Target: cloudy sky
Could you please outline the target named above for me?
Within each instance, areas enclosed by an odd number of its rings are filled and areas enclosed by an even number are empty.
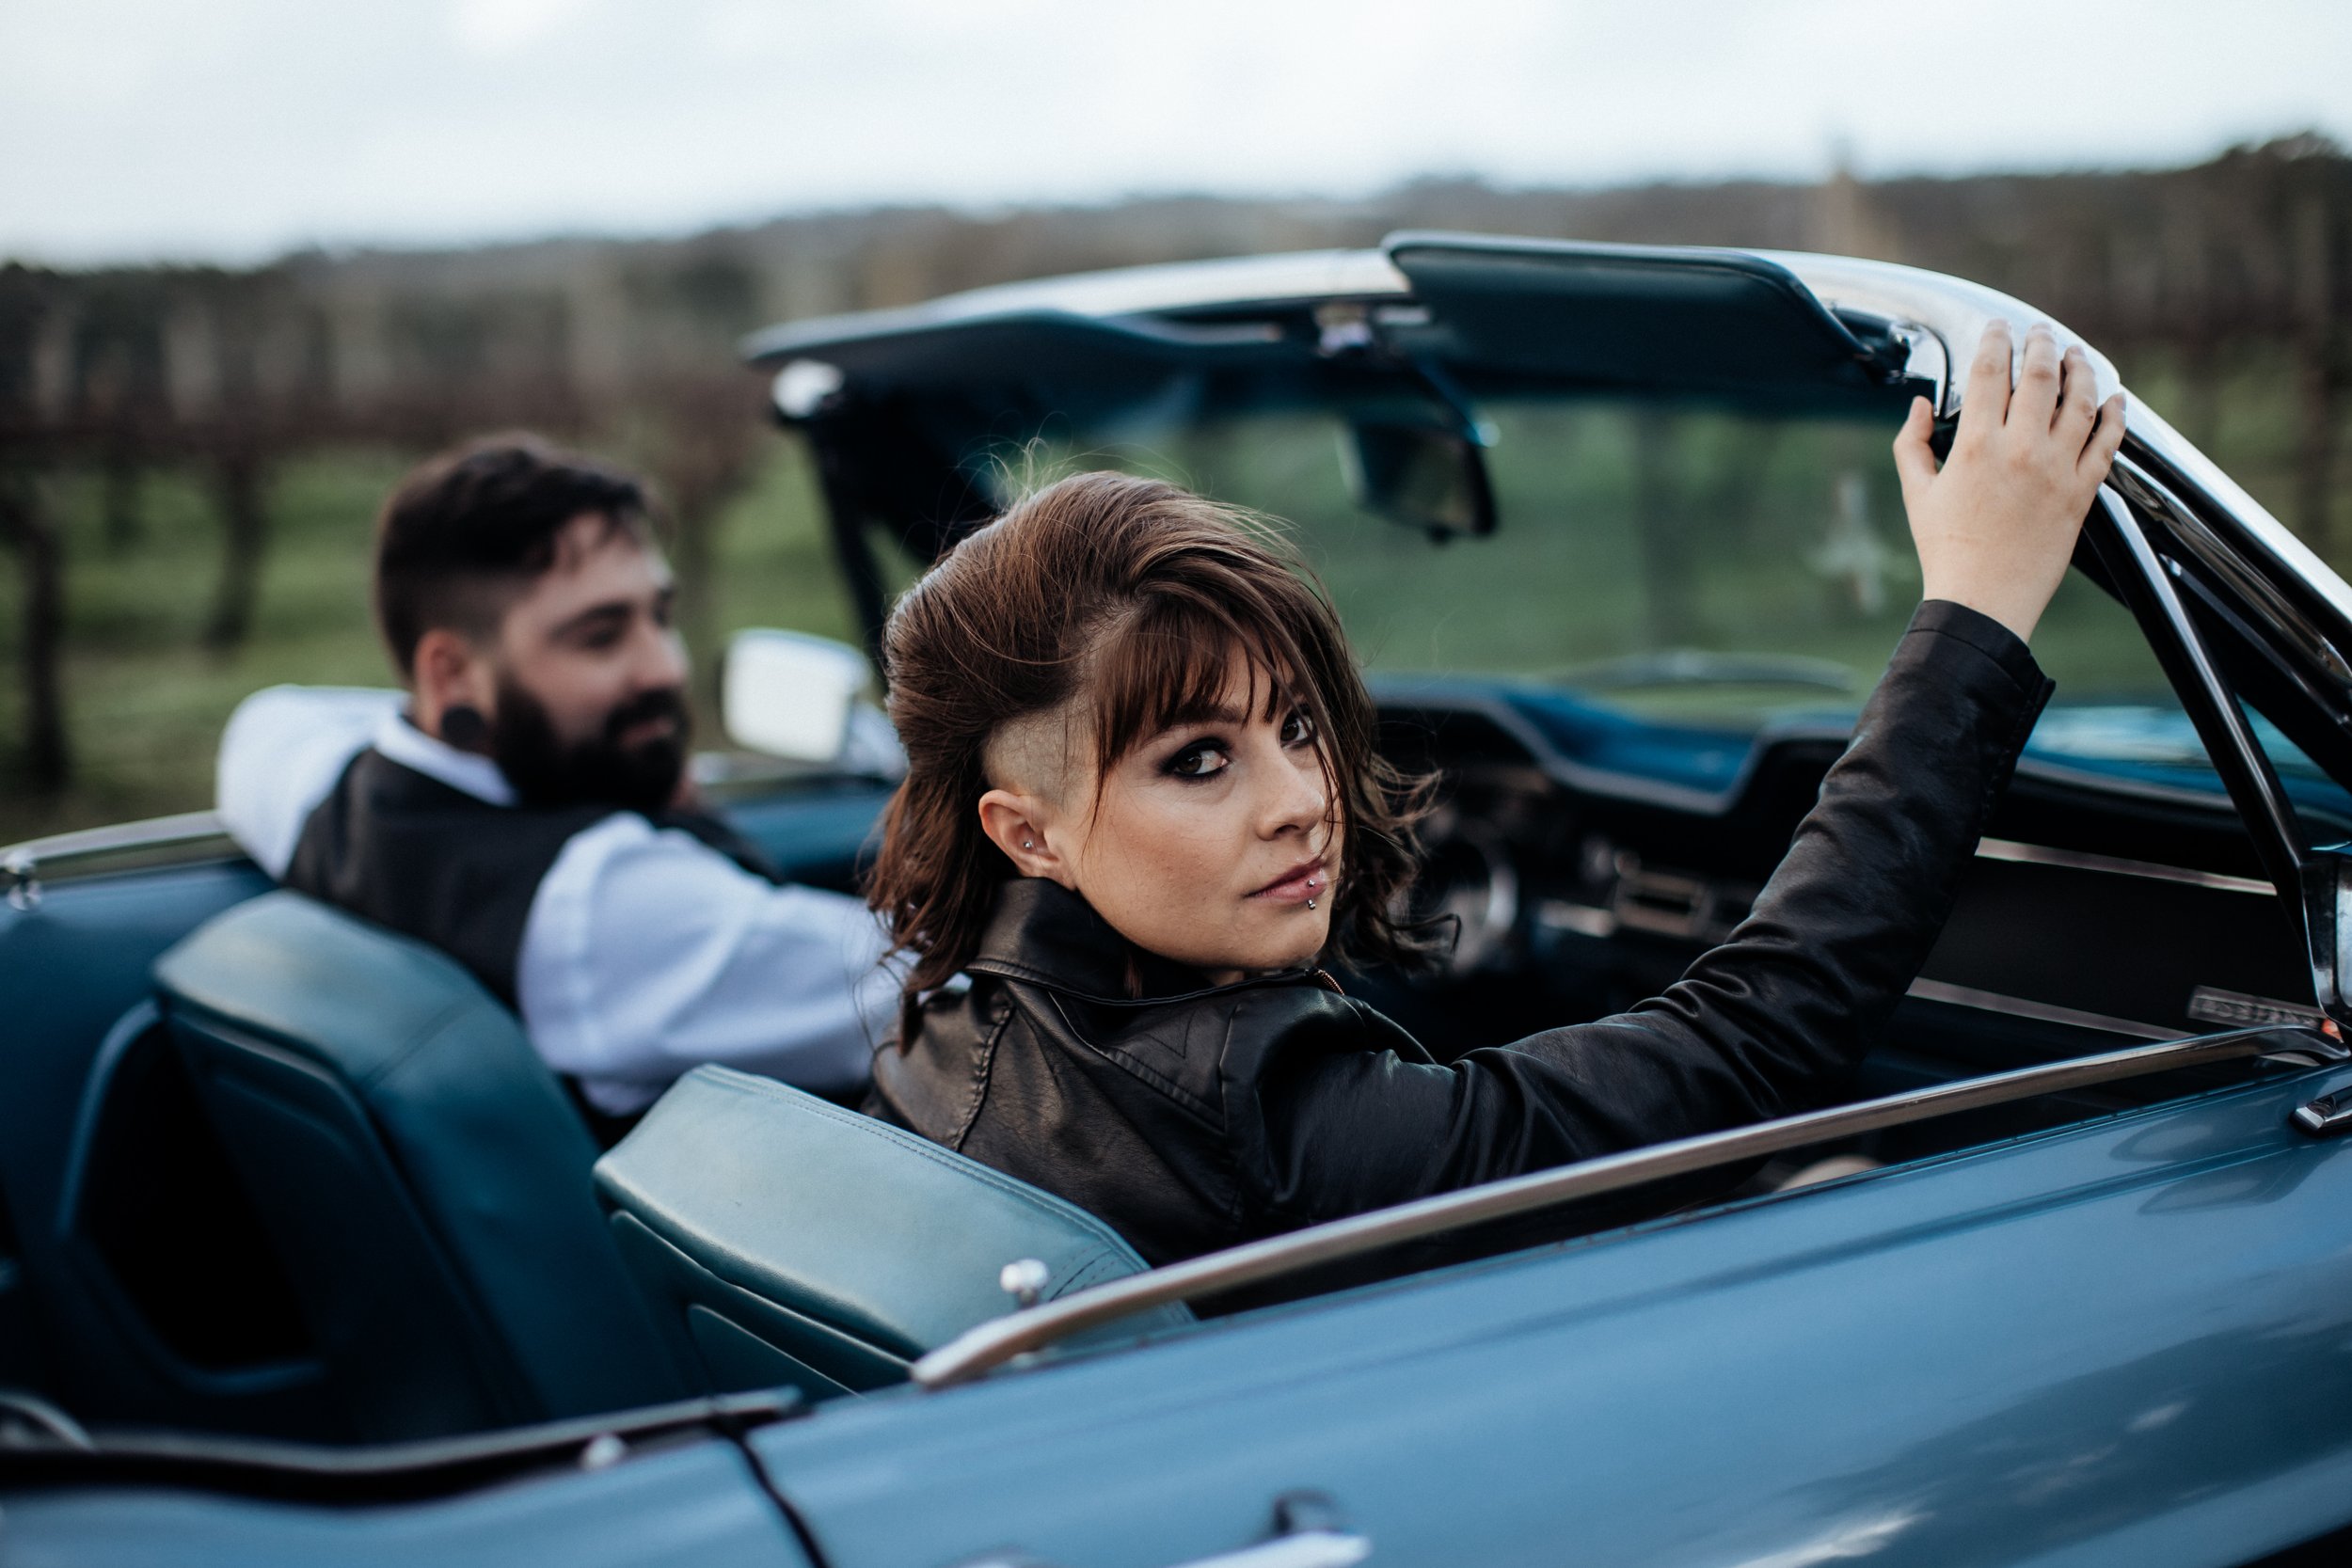
[[[879,200],[1089,201],[1136,192],[1360,193],[1421,174],[1471,174],[1516,184],[1821,173],[1840,147],[1864,174],[2195,161],[2233,142],[2312,128],[2352,143],[2352,3],[2339,0],[0,0],[0,255],[64,262],[156,258],[250,260],[301,244],[447,244],[577,230],[644,234]]]

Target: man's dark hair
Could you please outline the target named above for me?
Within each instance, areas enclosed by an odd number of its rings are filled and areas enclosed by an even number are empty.
[[[617,469],[524,433],[487,437],[430,459],[412,471],[388,499],[377,521],[373,578],[374,612],[395,664],[405,677],[413,673],[416,646],[426,630],[444,626],[479,640],[491,636],[512,600],[554,563],[558,537],[567,523],[585,513],[600,516],[610,528],[650,541],[650,501],[641,482]]]

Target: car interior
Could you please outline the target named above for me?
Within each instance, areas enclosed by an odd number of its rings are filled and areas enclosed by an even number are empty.
[[[1917,385],[1889,324],[1838,317],[1758,269],[1682,280],[1468,260],[1436,245],[1401,255],[1417,300],[1236,308],[1130,329],[1061,316],[844,342],[836,358],[862,397],[811,416],[840,557],[871,628],[892,590],[1021,481],[1004,451],[1170,472],[1295,521],[1367,657],[1391,760],[1440,780],[1422,902],[1459,928],[1438,972],[1342,976],[1447,1057],[1651,996],[1735,926],[1791,839],[1904,617],[1899,515],[1869,525],[1856,490]],[[725,1391],[789,1386],[814,1403],[898,1386],[915,1358],[1021,1301],[1050,1300],[1144,1268],[1123,1240],[1088,1213],[935,1146],[774,1083],[713,1067],[691,1071],[617,1148],[601,1155],[511,1015],[440,955],[284,892],[217,846],[200,855],[21,885],[0,928],[0,976],[15,999],[0,1076],[0,1383],[92,1425],[352,1444],[482,1432]],[[2045,664],[2097,700],[2051,709],[1963,883],[1956,916],[1853,1087],[1854,1099],[2253,1022],[2317,1022],[2310,964],[2244,817],[2165,687],[2101,551],[2088,545],[2051,626]],[[2352,840],[2351,767],[2277,636],[2232,609],[2234,585],[2191,562],[2203,630],[2244,697],[2308,846]],[[2031,1132],[2269,1070],[2234,1063],[2044,1097],[1874,1133],[1745,1174],[1735,1198],[1780,1191],[1836,1156],[1849,1175]],[[738,789],[728,812],[795,879],[849,890],[888,785],[877,778],[810,775]],[[1717,584],[1767,557],[1788,565],[1789,597],[1741,613]],[[1589,625],[1567,626],[1539,588],[1590,572]],[[1192,1314],[1168,1307],[1104,1336],[1181,1332]],[[1543,491],[1566,454],[1598,476],[1585,491]],[[1813,544],[1773,532],[1779,494]]]

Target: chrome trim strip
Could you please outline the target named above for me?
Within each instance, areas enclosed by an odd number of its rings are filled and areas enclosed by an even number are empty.
[[[201,811],[56,834],[0,847],[0,891],[8,906],[21,911],[34,908],[40,901],[42,876],[75,861],[151,850],[181,849],[216,840],[223,859],[242,854],[215,812]]]
[[[2192,1037],[2188,1031],[2169,1029],[2135,1021],[2037,1002],[1999,993],[1922,978],[1914,980],[1906,994],[1923,1000],[2153,1041],[2170,1041]],[[2268,896],[2272,891],[2265,885],[2259,890]]]
[[[12,870],[32,870],[72,858],[133,849],[171,846],[228,833],[216,812],[206,810],[88,829],[28,840],[0,849],[0,865]]]
[[[1075,1333],[1150,1308],[1222,1292],[1414,1240],[1828,1140],[2014,1101],[2192,1066],[2246,1058],[2279,1051],[2310,1049],[2308,1031],[2258,1028],[2137,1047],[1931,1087],[1641,1148],[1433,1196],[1242,1245],[1103,1285],[981,1324],[920,1358],[911,1370],[914,1382],[929,1389],[953,1386]]]
[[[2267,881],[2159,863],[2055,848],[1989,837],[1980,840],[1976,852],[1979,858],[2022,863],[2041,864],[2156,879],[2268,897],[2276,895],[2277,889]]]

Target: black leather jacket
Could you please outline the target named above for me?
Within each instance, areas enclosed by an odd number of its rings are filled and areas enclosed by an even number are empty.
[[[1834,1099],[1907,988],[1947,917],[1960,875],[2050,689],[2023,642],[1993,620],[1948,602],[1923,605],[1779,867],[1737,931],[1661,995],[1616,1017],[1549,1030],[1440,1066],[1404,1029],[1309,970],[1220,985],[1136,953],[1077,895],[1043,879],[1009,881],[964,989],[931,998],[911,1049],[882,1048],[869,1111],[1081,1205],[1120,1229],[1148,1259],[1160,1264],[1289,1228],[1641,1145],[1795,1112]]]

